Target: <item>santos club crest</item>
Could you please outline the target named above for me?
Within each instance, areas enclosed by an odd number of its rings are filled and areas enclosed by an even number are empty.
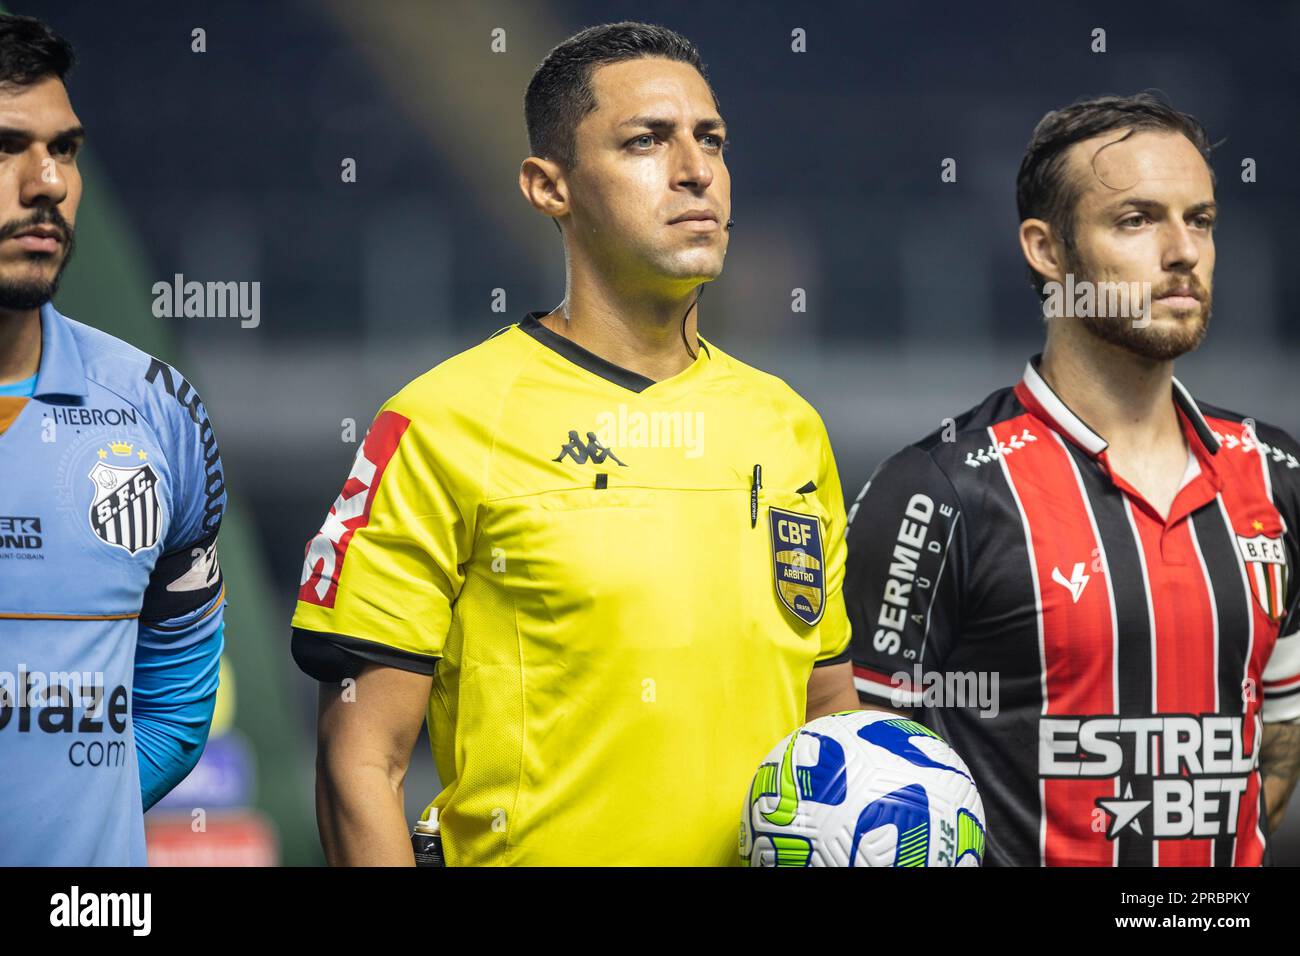
[[[133,555],[156,544],[159,538],[162,512],[158,496],[158,478],[150,464],[144,463],[134,467],[121,467],[98,461],[88,474],[95,487],[95,495],[89,507],[90,525],[96,536],[110,545],[122,548]]]
[[[778,595],[783,604],[806,624],[814,625],[821,619],[824,603],[824,585],[823,552],[819,520],[815,517],[773,508],[769,508],[776,587]]]
[[[1276,622],[1281,620],[1285,613],[1288,578],[1288,567],[1282,538],[1260,534],[1253,537],[1236,536],[1248,581],[1257,602],[1271,620]],[[1262,525],[1257,523],[1257,530],[1262,530]]]

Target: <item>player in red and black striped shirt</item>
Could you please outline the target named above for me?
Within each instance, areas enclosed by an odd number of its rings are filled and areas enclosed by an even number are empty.
[[[1046,348],[1027,365],[1022,380],[881,464],[851,510],[845,594],[852,622],[855,681],[864,704],[911,711],[945,737],[971,766],[988,814],[990,863],[1008,865],[1259,865],[1296,780],[1300,752],[1300,592],[1294,574],[1300,555],[1300,447],[1282,430],[1195,401],[1173,375],[1173,359],[1199,344],[1209,323],[1214,255],[1214,187],[1205,132],[1195,120],[1148,96],[1091,100],[1047,115],[1037,126],[1019,175],[1020,241],[1048,315]],[[1135,314],[1117,315],[1104,282],[1149,283],[1150,301]],[[1088,287],[1101,294],[1090,305],[1079,296]]]

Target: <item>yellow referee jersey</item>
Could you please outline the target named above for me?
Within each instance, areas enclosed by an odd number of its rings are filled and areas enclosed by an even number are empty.
[[[294,656],[312,676],[335,680],[314,653],[327,650],[434,675],[426,720],[443,789],[436,797],[448,865],[723,865],[735,863],[741,811],[752,774],[773,744],[803,722],[807,685],[814,663],[844,660],[850,632],[842,598],[846,524],[840,483],[823,423],[810,405],[776,377],[755,370],[702,340],[697,359],[682,372],[659,383],[609,363],[539,324],[537,312],[419,377],[386,403],[369,429],[343,490],[307,551],[294,623]]]

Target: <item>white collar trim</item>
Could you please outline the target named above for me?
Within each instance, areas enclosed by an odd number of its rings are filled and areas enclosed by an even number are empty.
[[[1069,408],[1042,378],[1032,359],[1026,364],[1023,380],[1026,387],[1057,426],[1093,457],[1099,455],[1107,449],[1108,443]],[[1172,380],[1174,401],[1189,417],[1202,440],[1211,452],[1217,452],[1219,443],[1195,401],[1182,383],[1176,377]]]

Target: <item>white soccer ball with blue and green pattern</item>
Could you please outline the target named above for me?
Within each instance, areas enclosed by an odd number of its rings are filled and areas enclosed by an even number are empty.
[[[881,711],[847,711],[814,719],[781,741],[769,754],[752,781],[740,830],[741,865],[766,867],[779,866],[889,867],[982,865],[986,839],[982,801],[965,763],[943,739],[920,723]]]

